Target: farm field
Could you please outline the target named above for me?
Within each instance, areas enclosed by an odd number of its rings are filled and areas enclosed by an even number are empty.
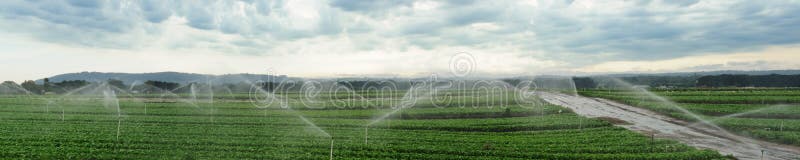
[[[683,0],[519,0],[515,1],[431,0],[218,0],[198,2],[171,0],[0,0],[0,92],[0,160],[211,159],[304,160],[308,159],[475,160],[551,159],[559,160],[800,160],[800,0],[767,1]]]
[[[291,97],[302,97],[296,93],[282,93],[283,103],[260,105],[261,100],[253,100],[252,95],[239,93],[211,96],[176,94],[168,96],[149,94],[110,95],[105,94],[68,97],[57,95],[3,95],[0,100],[0,157],[15,159],[330,159],[368,158],[373,159],[730,159],[714,151],[701,150],[670,140],[656,139],[615,126],[602,120],[581,117],[562,107],[543,103],[509,103],[515,100],[494,97],[491,93],[482,96],[449,94],[456,95],[452,102],[445,105],[434,105],[421,98],[406,107],[398,108],[394,106],[408,101],[401,92],[389,94],[360,93],[357,98],[347,95],[316,99],[314,108],[286,108],[280,106],[292,106],[302,104]],[[796,131],[796,120],[788,120],[783,132]]]
[[[680,119],[691,121],[698,125],[702,125],[697,119],[674,107],[673,104],[681,107],[709,122],[719,126],[733,133],[745,136],[788,145],[800,146],[800,89],[769,89],[765,88],[759,89],[730,88],[708,89],[697,89],[660,89],[650,90],[655,94],[663,97],[669,101],[664,101],[638,91],[626,90],[580,90],[579,93],[584,96],[605,98],[651,110]]]

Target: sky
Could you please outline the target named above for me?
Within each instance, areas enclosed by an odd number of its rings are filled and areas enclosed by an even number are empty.
[[[700,0],[636,0],[614,1],[577,0],[567,1],[535,0],[507,1],[448,0],[442,1],[416,0],[369,1],[355,0],[296,0],[186,1],[154,0],[2,0],[0,7],[0,79],[17,81],[42,78],[58,74],[87,71],[132,73],[170,71],[215,74],[238,73],[279,74],[300,77],[382,76],[397,77],[436,74],[456,76],[516,76],[550,74],[574,75],[612,73],[642,73],[741,70],[800,69],[800,1]]]

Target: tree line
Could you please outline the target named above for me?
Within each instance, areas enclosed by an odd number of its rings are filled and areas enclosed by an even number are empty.
[[[213,85],[214,92],[243,93],[249,92],[255,87],[268,91],[299,91],[306,82],[300,81],[293,81],[289,83],[275,82],[235,83],[213,84],[193,82],[182,86],[180,83],[150,80],[138,85],[131,86],[120,80],[113,79],[97,82],[90,82],[83,80],[67,80],[59,82],[52,82],[46,77],[41,85],[29,79],[18,85],[33,94],[45,94],[49,93],[60,94],[74,90],[93,83],[104,83],[120,89],[141,93],[150,93],[166,91],[177,93],[186,93],[190,91],[190,85],[201,87]],[[800,87],[800,75],[780,75],[776,74],[766,75],[736,75],[724,74],[718,75],[695,77],[687,77],[683,76],[673,77],[656,77],[652,76],[642,77],[620,77],[621,80],[638,85],[647,85],[653,87],[665,86],[680,87]],[[555,87],[568,87],[572,85],[577,89],[596,88],[604,88],[615,82],[609,82],[608,78],[596,77],[571,77],[573,84],[563,84],[568,83],[568,79],[552,78],[538,78],[534,81],[540,88]],[[337,86],[343,86],[351,90],[364,90],[387,87],[399,90],[407,89],[419,82],[413,81],[404,83],[390,80],[373,81],[369,80],[352,80],[350,81],[336,81]],[[519,79],[502,79],[506,83],[514,85],[523,81]],[[5,86],[17,85],[13,82],[8,81],[1,83]],[[694,79],[694,85],[690,84],[691,79]]]
[[[723,74],[725,75],[708,76],[704,76],[697,79],[696,87],[700,87],[800,87],[800,75],[780,75],[776,74],[766,75],[733,75]]]
[[[37,84],[34,80],[27,80],[22,82],[19,86],[33,94],[46,94],[50,93],[57,94],[61,94],[66,93],[70,91],[75,90],[93,83],[105,83],[110,86],[123,90],[127,90],[131,86],[124,84],[123,80],[109,79],[104,81],[92,82],[87,81],[83,80],[67,80],[59,82],[51,82],[49,78],[45,78],[41,84]],[[173,90],[180,86],[180,84],[172,82],[154,81],[145,81],[146,86],[157,88],[161,90]],[[5,85],[15,85],[17,84],[11,81],[7,81],[2,83]],[[136,89],[147,88],[140,86],[138,88],[134,87],[136,91]]]

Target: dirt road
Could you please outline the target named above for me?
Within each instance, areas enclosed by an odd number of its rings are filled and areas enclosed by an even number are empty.
[[[648,135],[654,134],[656,138],[663,138],[676,140],[691,146],[716,150],[725,155],[732,155],[739,159],[762,159],[762,150],[764,153],[764,159],[780,159],[787,160],[800,159],[800,147],[788,146],[753,139],[727,133],[708,126],[701,125],[689,127],[687,122],[666,116],[647,110],[603,99],[568,95],[559,93],[540,92],[536,94],[547,102],[569,108],[578,114],[592,118],[601,118],[614,120],[616,125]]]

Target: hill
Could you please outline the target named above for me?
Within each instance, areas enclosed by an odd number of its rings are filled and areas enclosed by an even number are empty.
[[[104,81],[102,80],[114,79],[121,80],[126,84],[130,84],[136,82],[140,83],[149,80],[163,81],[180,83],[201,82],[210,81],[214,83],[238,83],[244,80],[254,81],[279,81],[289,78],[285,75],[274,75],[252,74],[243,73],[239,74],[212,75],[208,74],[185,73],[177,72],[166,72],[144,73],[116,73],[94,72],[80,72],[78,73],[71,73],[56,75],[48,78],[52,82],[59,82],[69,80]],[[36,83],[42,83],[44,79],[39,79]]]
[[[614,74],[600,75],[600,76],[623,77],[647,76],[710,76],[727,74],[734,75],[768,75],[772,74],[787,75],[796,75],[800,74],[800,70],[755,70],[751,71],[731,70],[722,70],[720,71],[714,71],[692,72],[680,72],[658,73],[636,73]]]

